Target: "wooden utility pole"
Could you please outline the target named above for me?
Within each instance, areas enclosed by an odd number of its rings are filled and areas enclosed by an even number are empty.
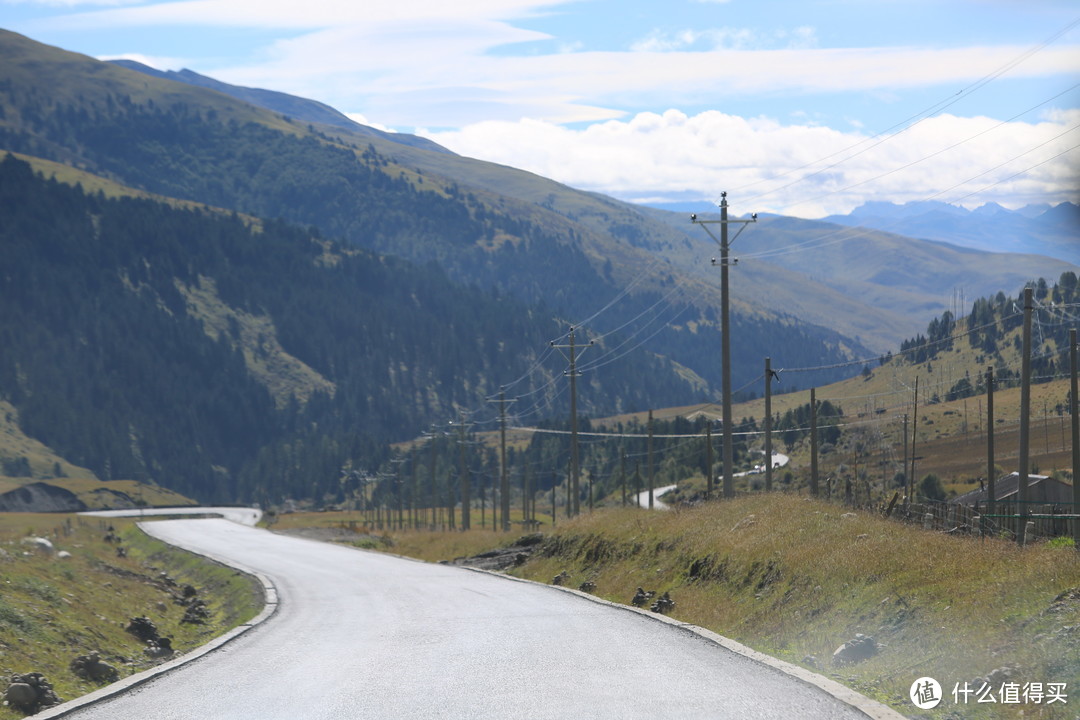
[[[713,457],[713,446],[711,432],[711,427],[712,421],[706,417],[706,464],[705,473],[707,481],[705,500],[710,501],[713,489],[713,468],[714,464]]]
[[[531,514],[532,482],[530,465],[526,462],[522,480],[522,498],[523,520],[526,527],[531,527]]]
[[[396,462],[397,466],[396,481],[397,486],[396,490],[397,500],[397,528],[400,532],[405,527],[404,514],[404,491],[403,470],[404,458],[399,458]]]
[[[909,416],[905,412],[903,420],[903,438],[904,450],[902,467],[905,480],[905,508],[912,500],[912,482],[909,473],[908,463],[909,451],[909,436],[908,432]]]
[[[1078,416],[1078,352],[1077,333],[1076,329],[1070,329],[1070,360],[1071,370],[1069,411],[1071,416],[1072,472],[1072,513],[1074,517],[1072,521],[1072,526],[1075,549],[1080,553],[1080,416]]]
[[[772,439],[771,435],[772,425],[771,383],[774,373],[771,367],[771,357],[765,357],[765,397],[764,424],[765,446],[764,450],[765,456],[765,490],[769,493],[772,489],[773,470],[772,449]]]
[[[505,532],[510,530],[509,517],[509,489],[508,472],[506,460],[506,426],[505,403],[505,391],[501,389],[500,394],[500,507],[502,519],[502,528]]]
[[[626,470],[626,456],[625,449],[622,449],[620,456],[620,483],[622,491],[622,506],[626,508],[627,502]]]
[[[996,513],[996,475],[994,437],[995,433],[994,420],[994,377],[993,366],[988,366],[986,373],[987,404],[987,515],[991,516],[991,522],[995,523],[998,521],[993,517]]]
[[[1026,541],[1026,524],[1028,512],[1027,504],[1028,496],[1030,425],[1031,338],[1032,313],[1033,307],[1032,300],[1033,290],[1029,287],[1024,290],[1024,311],[1022,349],[1021,382],[1020,431],[1018,493],[1017,544],[1023,546]]]
[[[462,505],[461,530],[466,531],[471,530],[471,489],[470,476],[468,471],[466,453],[466,430],[464,416],[461,414],[458,427],[459,461],[459,471],[461,487]]]
[[[722,192],[720,205],[721,217],[719,221],[698,220],[696,215],[691,215],[691,222],[701,224],[720,247],[721,288],[722,382],[723,425],[722,429],[723,495],[726,499],[734,497],[732,400],[730,350],[729,290],[728,271],[730,245],[746,227],[748,223],[756,222],[757,217],[754,213],[749,220],[728,219],[728,211],[727,192]],[[728,236],[728,225],[732,223],[739,223],[743,225],[730,242]],[[721,234],[718,240],[707,225],[719,222]],[[714,257],[713,265],[718,264]]]
[[[430,529],[435,530],[437,523],[437,516],[436,485],[436,464],[437,460],[436,437],[433,433],[429,439],[430,444],[429,483],[428,487],[429,503],[431,510],[431,516]]]
[[[569,341],[568,345],[557,345],[552,340],[551,347],[561,350],[568,349],[569,369],[567,373],[570,379],[571,449],[571,469],[567,502],[567,514],[572,517],[580,513],[580,478],[578,436],[578,424],[576,382],[578,375],[576,367],[576,360],[575,327],[570,327],[568,337]],[[590,342],[588,346],[594,344]]]
[[[650,510],[654,509],[654,476],[653,453],[653,411],[649,409],[648,420],[647,462],[648,464],[648,506]]]
[[[500,416],[500,470],[499,493],[499,507],[502,518],[502,531],[510,531],[510,497],[508,471],[506,457],[506,407],[505,388],[500,388],[498,400]],[[493,528],[498,527],[495,510],[495,495],[493,482],[492,502],[493,508]]]
[[[911,448],[910,467],[909,486],[914,493],[915,485],[915,478],[916,456],[918,409],[918,397],[919,377],[917,376],[915,382],[915,387],[913,395],[914,399],[912,421]]]
[[[818,443],[817,420],[817,411],[816,388],[811,388],[810,394],[811,448],[811,471],[810,490],[812,496],[817,497],[819,493],[818,474]]]
[[[421,523],[421,519],[419,516],[419,480],[420,462],[419,453],[413,453],[409,507],[410,511],[410,524],[414,530],[419,530]]]
[[[595,467],[590,469],[588,480],[588,504],[589,512],[592,513],[594,509],[594,485]]]

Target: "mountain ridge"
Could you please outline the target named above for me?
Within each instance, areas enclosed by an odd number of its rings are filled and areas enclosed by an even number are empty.
[[[382,131],[356,122],[331,106],[315,101],[275,91],[231,85],[185,68],[179,71],[162,71],[139,62],[125,59],[115,59],[106,62],[144,74],[217,91],[237,99],[287,116],[298,121],[330,126],[402,144],[439,152],[453,154],[449,150],[432,141],[415,135]]]
[[[822,220],[840,225],[866,227],[911,237],[938,241],[968,248],[998,253],[1039,254],[1080,266],[1080,206],[1069,201],[1053,205],[1030,205],[1012,211],[996,203],[987,203],[971,210],[937,201],[924,201],[902,205],[886,202],[873,202],[864,204],[847,215],[833,215]]]
[[[599,232],[603,236],[614,235],[697,276],[707,278],[700,262],[715,252],[697,228],[690,227],[687,215],[629,203],[595,193],[583,193],[525,171],[455,155],[441,156],[418,152],[413,142],[386,151],[401,162],[492,192],[543,207]],[[817,282],[815,274],[802,271],[805,260],[797,265],[770,262],[764,257],[756,273],[746,264],[733,277],[734,302],[749,310],[744,298],[754,296],[755,287],[770,286],[773,292],[754,301],[762,310],[785,315],[798,308],[802,320],[836,329],[878,349],[891,348],[899,339],[917,331],[930,317],[950,307],[947,298],[897,292],[891,285],[879,286],[871,275],[837,286]],[[1064,269],[1060,262],[1049,263],[1034,257],[1018,258],[1015,270],[1002,285],[987,280],[1001,264],[993,259],[984,261],[992,267],[966,290],[969,297],[995,292],[1003,285],[1010,291],[1041,275],[1055,276]],[[823,234],[833,225],[865,225],[888,232],[888,222],[876,224],[825,218],[815,233]],[[865,291],[853,298],[861,301],[868,294],[877,301],[848,310],[851,294],[843,294],[861,282]],[[914,211],[891,203],[873,202],[864,206],[867,210],[897,208],[892,215]],[[961,247],[974,246],[951,235],[925,239]],[[985,252],[1011,251],[1031,257],[1031,248],[981,248]],[[941,203],[928,202],[921,205],[947,208],[960,217],[968,211]],[[715,213],[715,208],[702,203],[692,205],[700,214]],[[680,246],[692,247],[697,255],[694,259],[679,252]],[[1075,226],[1065,226],[1065,238],[1075,237]],[[982,257],[967,256],[968,261],[984,262]],[[957,257],[957,250],[944,248],[951,257]],[[889,231],[890,236],[909,234]],[[762,214],[763,226],[770,218]],[[807,301],[820,296],[821,302]],[[913,318],[912,307],[920,314]],[[848,296],[848,303],[838,302]]]
[[[714,282],[679,273],[651,249],[686,240],[661,223],[645,223],[633,208],[580,192],[527,173],[323,125],[302,125],[264,109],[246,105],[247,118],[236,118],[237,100],[218,92],[166,80],[39,45],[20,37],[10,41],[0,104],[9,109],[0,121],[0,147],[72,164],[142,190],[258,216],[274,216],[319,228],[323,235],[418,262],[438,262],[456,282],[494,288],[532,304],[542,300],[570,321],[592,316],[594,333],[655,334],[650,351],[669,355],[716,387],[720,376],[711,352],[696,338],[696,328],[715,327],[720,294]],[[831,329],[811,326],[780,312],[766,312],[736,301],[747,343],[743,354],[762,344],[780,344],[809,363],[829,365],[858,343]],[[80,76],[85,73],[110,76],[109,87],[87,85]],[[155,82],[169,87],[168,102],[149,96]],[[681,309],[688,323],[676,325],[655,316],[661,310],[670,318]],[[139,90],[138,97],[126,94],[125,83]],[[645,326],[661,324],[658,335]],[[34,68],[35,86],[25,68]],[[754,373],[746,362],[740,374]]]

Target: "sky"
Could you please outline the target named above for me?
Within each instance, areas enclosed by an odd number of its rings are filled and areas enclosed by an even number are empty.
[[[0,0],[0,26],[39,41],[102,59],[129,58],[166,71],[187,68],[232,84],[276,90],[325,102],[366,125],[425,136],[460,154],[528,170],[573,186],[644,204],[716,203],[725,191],[733,213],[770,212],[809,218],[848,212],[868,201],[941,201],[973,208],[992,201],[1011,208],[1040,203],[1080,202],[1080,6],[1073,0],[399,0],[175,0]]]

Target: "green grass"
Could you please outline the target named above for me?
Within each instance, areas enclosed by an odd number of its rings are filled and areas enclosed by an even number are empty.
[[[0,674],[43,672],[62,699],[69,700],[96,689],[97,685],[76,677],[68,668],[72,658],[96,651],[125,677],[159,662],[146,657],[143,644],[124,630],[131,618],[146,615],[157,625],[160,635],[172,638],[175,650],[185,652],[254,617],[262,608],[261,587],[252,579],[228,568],[154,540],[128,521],[92,519],[69,515],[0,514],[0,649]],[[173,601],[183,584],[192,584],[212,612],[206,625],[180,624],[185,608]],[[19,539],[29,535],[47,536],[57,549],[72,553],[67,560],[28,551]],[[118,557],[117,544],[104,541],[112,526],[127,557]],[[23,717],[12,709],[0,706],[0,720]],[[176,584],[170,586],[163,573]]]
[[[954,682],[971,681],[1005,665],[1018,668],[1017,681],[1066,682],[1071,690],[1080,693],[1080,597],[1057,599],[1080,586],[1080,555],[1073,549],[1044,543],[1021,549],[1010,542],[938,534],[839,506],[793,495],[771,494],[708,504],[697,509],[656,512],[632,509],[603,510],[557,526],[536,555],[512,574],[547,583],[559,572],[569,572],[571,587],[592,579],[598,596],[628,605],[637,587],[670,593],[677,605],[672,617],[710,629],[782,659],[811,668],[910,715],[914,709],[906,697],[912,681],[925,675],[939,679],[950,698],[938,710],[957,709],[950,697]],[[394,552],[431,560],[448,559],[506,543],[511,537],[502,533],[392,533]],[[834,650],[857,633],[869,634],[885,646],[877,656],[859,664],[837,667],[830,661]],[[1017,707],[967,706],[964,717],[1013,717]]]

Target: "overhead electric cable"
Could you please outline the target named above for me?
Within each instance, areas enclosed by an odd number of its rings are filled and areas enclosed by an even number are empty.
[[[801,177],[791,183],[751,196],[747,201],[752,201],[789,187],[835,167],[881,144],[898,136],[937,114],[996,79],[1042,50],[1080,24],[1079,17],[1041,42],[1033,46],[1012,60],[968,86],[948,97],[872,136],[801,166],[784,172],[772,178],[759,180],[738,189],[744,190],[770,180],[784,177],[822,162],[879,138],[883,138],[866,148],[822,169]],[[887,134],[898,128],[902,128],[897,133]]]
[[[785,209],[795,207],[843,192],[876,181],[893,174],[907,169],[951,150],[986,134],[994,131],[1044,105],[1080,87],[1079,82],[1064,91],[1022,112],[964,139],[932,153],[875,176],[796,202],[781,206]]]

